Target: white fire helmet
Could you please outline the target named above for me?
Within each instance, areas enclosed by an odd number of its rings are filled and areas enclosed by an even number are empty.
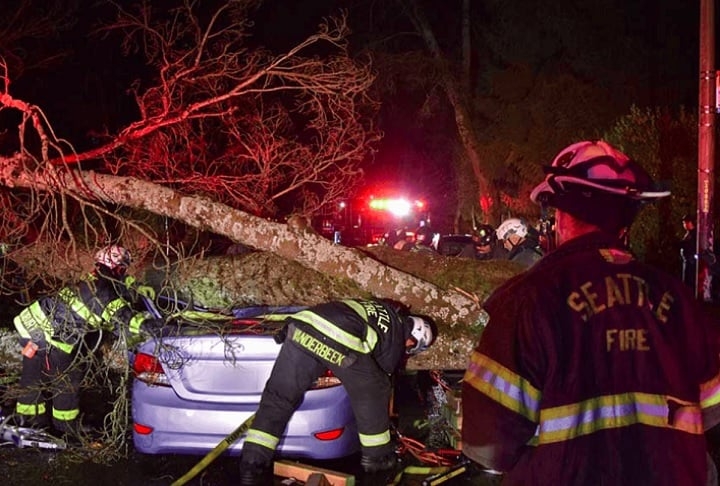
[[[433,343],[434,339],[432,325],[424,318],[417,316],[408,316],[413,325],[411,332],[411,336],[415,342],[414,346],[406,349],[407,354],[414,355],[424,351]]]
[[[600,140],[576,142],[562,150],[554,159],[551,166],[545,168],[546,178],[532,190],[530,198],[533,202],[552,206],[556,196],[569,192],[592,191],[621,196],[631,200],[648,201],[668,196],[670,191],[655,191],[649,175],[639,164],[606,142]]]
[[[127,269],[131,263],[131,256],[129,250],[117,245],[110,245],[99,250],[95,255],[95,262],[98,264],[103,265],[113,270],[120,268]]]
[[[506,240],[510,235],[514,234],[524,239],[528,233],[528,228],[526,223],[519,218],[509,218],[502,222],[498,227],[496,231],[497,238],[500,240]]]

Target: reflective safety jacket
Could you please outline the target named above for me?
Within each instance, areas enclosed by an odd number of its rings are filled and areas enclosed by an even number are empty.
[[[504,484],[542,485],[703,485],[706,478],[706,448],[703,419],[708,427],[720,401],[720,367],[716,323],[711,323],[689,290],[679,280],[639,262],[608,237],[595,232],[566,242],[529,269],[498,288],[485,303],[490,320],[469,360],[463,383],[463,453],[482,465],[505,472]]]
[[[303,334],[293,333],[290,337],[296,344],[314,354],[321,351],[329,356],[351,357],[344,361],[340,359],[337,364],[344,367],[351,363],[353,354],[371,354],[380,368],[389,375],[394,372],[405,353],[405,342],[409,336],[409,329],[391,305],[375,300],[349,300],[321,304],[294,314],[287,320]],[[303,335],[312,337],[306,340]]]
[[[130,337],[139,335],[143,324],[155,321],[149,313],[135,311],[127,300],[127,291],[121,283],[111,280],[105,276],[93,274],[88,280],[80,282],[77,286],[63,288],[56,294],[38,299],[23,310],[14,320],[15,327],[22,338],[29,339],[39,344],[45,342],[67,353],[71,352],[76,344],[90,331],[104,330],[112,332],[117,335],[127,332]]]

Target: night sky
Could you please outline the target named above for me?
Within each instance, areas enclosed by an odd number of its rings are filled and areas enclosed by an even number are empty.
[[[579,78],[613,95],[592,101],[605,106],[605,120],[626,113],[630,105],[682,107],[697,111],[699,2],[660,0],[594,0],[590,2],[525,0],[516,3],[497,0],[472,0],[473,80],[480,91],[493,84],[489,73],[497,73],[511,65],[524,65],[539,71],[549,64],[565,68]],[[13,81],[12,95],[43,107],[60,136],[70,139],[80,150],[93,146],[93,132],[108,130],[113,133],[137,116],[128,88],[134,80],[148,76],[140,55],[123,56],[116,35],[106,39],[90,34],[99,19],[111,19],[114,11],[107,3],[82,0],[60,0],[79,7],[71,16],[75,25],[43,38],[21,39],[14,45],[1,47],[27,53],[63,50],[68,54],[63,61],[27,71]],[[267,0],[257,13],[253,40],[274,50],[286,49],[311,33],[323,17],[347,8],[353,32],[349,40],[353,52],[370,51],[401,56],[405,52],[427,52],[421,39],[413,33],[412,25],[393,0]],[[387,173],[376,168],[393,166],[395,175],[408,181],[432,181],[436,172],[446,167],[448,154],[441,156],[445,142],[433,132],[447,132],[447,138],[454,136],[452,112],[436,87],[418,89],[409,79],[392,72],[394,90],[379,89],[384,104],[379,121],[386,136],[368,176]],[[459,63],[459,0],[420,1],[450,62]],[[418,112],[434,101],[433,126],[420,118]],[[584,111],[588,106],[566,107],[558,100],[557,109]],[[390,86],[388,72],[380,72],[378,80]],[[483,120],[488,127],[507,120]],[[426,182],[425,192],[433,192],[432,182]],[[8,123],[7,114],[0,114],[0,123]],[[430,176],[418,174],[420,165]],[[46,6],[46,1],[35,0],[37,6]],[[218,3],[205,0],[204,5]]]

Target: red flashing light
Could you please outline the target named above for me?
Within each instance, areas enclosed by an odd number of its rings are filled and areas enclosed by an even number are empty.
[[[313,434],[316,439],[323,441],[328,441],[335,440],[342,436],[343,432],[344,432],[344,428],[337,428],[339,429],[334,429]]]
[[[368,204],[369,208],[378,211],[387,211],[398,217],[403,217],[409,215],[414,209],[421,210],[425,207],[424,201],[416,200],[412,202],[406,199],[402,198],[384,199],[386,198],[371,198]]]

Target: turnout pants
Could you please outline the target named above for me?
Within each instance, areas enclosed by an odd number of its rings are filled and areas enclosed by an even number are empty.
[[[356,361],[348,367],[340,367],[307,352],[286,338],[265,387],[254,421],[242,449],[242,463],[271,465],[274,452],[291,416],[302,401],[305,392],[320,375],[328,368],[341,380],[348,393],[360,436],[363,455],[377,457],[393,452],[394,446],[389,435],[389,404],[391,393],[390,377],[381,370],[370,355],[358,355]]]
[[[21,395],[18,397],[15,412],[31,426],[42,427],[49,425],[46,407],[46,397],[52,404],[51,412],[52,424],[58,431],[67,431],[76,423],[79,412],[79,386],[83,377],[83,373],[79,364],[74,362],[75,353],[69,354],[51,346],[38,349],[35,355],[31,358],[23,357],[20,384]],[[26,344],[27,340],[22,340],[21,345]]]

